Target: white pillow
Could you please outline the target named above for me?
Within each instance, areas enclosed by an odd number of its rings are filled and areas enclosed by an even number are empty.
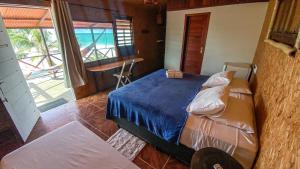
[[[225,86],[216,86],[218,87],[208,88],[199,92],[188,106],[186,110],[190,113],[198,115],[211,115],[218,116],[218,114],[222,113],[224,110],[226,106],[229,95],[229,88]]]
[[[249,87],[249,84],[247,80],[238,78],[233,78],[229,86],[230,86],[230,92],[234,93],[238,93],[247,94],[251,95],[252,93]]]
[[[229,85],[231,81],[232,80],[235,73],[234,71],[227,71],[223,72],[220,72],[213,75],[201,86],[206,87],[213,87],[218,86]]]
[[[219,123],[238,128],[243,130],[247,133],[255,133],[255,117],[253,109],[253,104],[248,102],[245,100],[232,97],[229,97],[227,106],[223,113],[219,116],[218,117],[210,116],[206,116],[209,118]]]

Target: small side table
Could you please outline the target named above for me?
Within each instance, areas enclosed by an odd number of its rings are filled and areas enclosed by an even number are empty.
[[[215,148],[209,147],[208,148],[204,148],[194,153],[191,164],[191,169],[243,169],[243,167],[233,158],[228,154],[222,151]]]

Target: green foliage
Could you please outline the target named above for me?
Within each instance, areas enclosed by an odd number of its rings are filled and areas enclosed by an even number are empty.
[[[8,29],[8,33],[13,46],[16,52],[17,58],[21,59],[25,57],[33,51],[35,50],[37,54],[35,55],[47,55],[47,51],[44,43],[40,29]],[[49,29],[43,29],[43,31],[48,48],[51,51],[57,49],[58,49],[58,45],[57,40],[53,34]],[[31,56],[33,60],[39,58],[32,56]]]

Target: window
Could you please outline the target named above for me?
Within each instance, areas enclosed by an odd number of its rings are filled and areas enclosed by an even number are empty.
[[[116,48],[118,51],[118,56],[130,56],[135,54],[134,49],[132,25],[132,19],[117,19],[112,23],[99,23],[91,22],[75,21],[73,22],[75,34],[77,40],[80,47],[81,52],[83,59],[84,63],[90,62],[117,57]]]
[[[291,46],[295,46],[298,34],[300,21],[300,14],[299,12],[297,13],[296,11],[300,11],[300,5],[299,0],[278,0],[278,6],[274,20],[272,29],[270,33],[270,39],[274,40],[278,42],[286,44]]]
[[[115,28],[116,40],[118,48],[119,55],[122,56],[129,56],[134,55],[135,52],[134,51],[133,32],[132,27],[132,19],[116,19],[115,22]]]
[[[83,22],[75,21],[74,23],[75,35],[79,44],[81,52],[83,59],[84,62],[89,62],[116,57],[115,44],[113,32],[113,28],[112,23],[103,23]]]
[[[117,40],[118,46],[131,46],[133,45],[132,36],[132,29],[131,20],[121,20],[117,19],[116,22],[116,28]]]

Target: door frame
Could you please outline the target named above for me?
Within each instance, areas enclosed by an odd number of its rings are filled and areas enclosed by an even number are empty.
[[[204,58],[205,46],[206,48],[207,35],[209,30],[209,26],[210,20],[211,12],[202,12],[204,13],[199,13],[187,14],[185,15],[184,26],[184,30],[182,44],[181,60],[180,63],[180,70],[183,71],[183,68],[186,50],[187,36],[188,26],[187,22],[189,18],[189,17],[194,16],[199,16],[203,15],[208,17],[207,30],[205,33],[204,38],[205,36],[205,40],[203,48],[203,56]],[[200,75],[201,73],[201,69],[199,73]],[[201,68],[202,70],[202,65]],[[203,61],[203,58],[202,59]]]

